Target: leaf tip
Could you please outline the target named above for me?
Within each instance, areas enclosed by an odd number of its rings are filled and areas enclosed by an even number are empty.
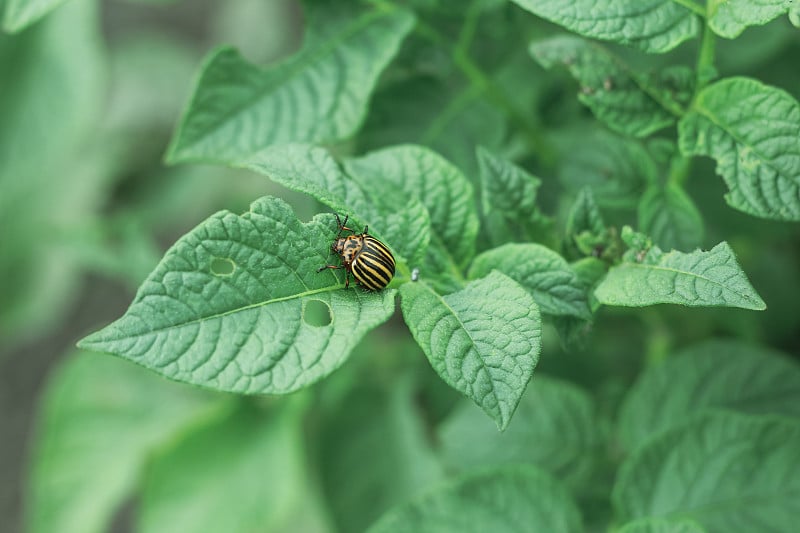
[[[502,414],[499,418],[495,418],[494,420],[496,424],[498,430],[501,434],[506,430],[510,421],[511,416],[502,416]]]
[[[754,291],[754,300],[752,305],[751,310],[759,311],[763,311],[767,309],[767,306],[763,299],[756,293]]]
[[[99,351],[100,341],[98,337],[99,332],[94,332],[80,339],[75,343],[76,347],[83,350],[94,351]]]

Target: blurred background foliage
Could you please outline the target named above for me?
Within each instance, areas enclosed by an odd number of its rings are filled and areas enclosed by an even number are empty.
[[[234,44],[251,61],[265,65],[296,51],[302,39],[303,7],[293,0],[106,0],[70,0],[21,32],[0,34],[0,445],[0,514],[5,532],[23,527],[23,500],[36,503],[45,489],[69,496],[81,483],[85,490],[61,531],[143,530],[164,531],[164,524],[215,524],[216,504],[238,502],[224,494],[254,494],[265,501],[268,524],[275,531],[361,531],[386,509],[459,469],[464,462],[483,464],[494,442],[474,410],[437,378],[398,317],[371,333],[344,367],[322,383],[288,398],[240,399],[190,389],[108,356],[77,353],[71,348],[78,338],[121,314],[140,283],[175,239],[216,210],[245,211],[251,201],[268,193],[288,200],[303,220],[322,209],[311,200],[248,172],[201,166],[164,167],[162,157],[204,55],[217,44]],[[413,0],[421,18],[453,41],[441,43],[417,31],[382,77],[361,133],[334,151],[354,154],[401,142],[417,142],[437,150],[477,180],[476,144],[518,161],[542,179],[538,206],[560,224],[580,188],[591,185],[609,225],[634,223],[647,159],[656,162],[654,179],[663,179],[670,140],[641,146],[602,130],[575,97],[579,87],[565,72],[542,70],[527,54],[529,39],[555,34],[559,29],[499,0],[475,2],[474,37],[465,51],[455,42],[468,12],[461,3]],[[580,445],[597,448],[625,392],[641,369],[680,348],[713,336],[735,337],[799,355],[800,227],[757,219],[728,208],[723,199],[725,188],[709,160],[696,160],[687,187],[704,221],[703,249],[725,239],[736,249],[740,263],[769,308],[764,312],[662,306],[634,311],[608,309],[601,313],[584,347],[564,349],[553,326],[547,325],[537,376],[573,401],[595,429]],[[786,19],[748,30],[736,41],[719,40],[717,65],[722,75],[751,75],[800,97],[800,39]],[[599,465],[554,461],[551,468],[597,516],[585,516],[586,523],[603,523],[610,510],[600,494],[606,493],[614,450],[600,450]],[[697,42],[686,43],[670,54],[655,56],[608,46],[644,71],[694,63]],[[495,92],[458,64],[464,53],[503,91]],[[27,521],[33,530],[44,531],[58,509],[43,509]],[[267,475],[274,493],[252,489]],[[517,416],[537,400],[529,390]],[[469,439],[486,447],[463,449]],[[47,458],[32,469],[32,456]],[[616,156],[621,151],[647,155]]]

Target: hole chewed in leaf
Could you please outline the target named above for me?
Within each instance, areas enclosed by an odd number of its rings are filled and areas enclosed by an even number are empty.
[[[331,308],[328,304],[320,300],[312,299],[304,302],[302,316],[305,323],[313,327],[324,327],[331,324],[333,317]]]
[[[210,266],[212,274],[219,276],[229,276],[233,274],[236,268],[235,262],[231,258],[226,258],[214,257],[211,262],[211,266]]]

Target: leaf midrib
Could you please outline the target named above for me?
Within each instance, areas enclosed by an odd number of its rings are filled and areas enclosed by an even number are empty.
[[[659,270],[672,273],[688,275],[707,281],[723,289],[739,295],[749,301],[757,302],[753,300],[748,296],[738,292],[717,281],[702,275],[687,271],[683,271],[676,268],[659,265],[650,265],[635,263],[626,263],[624,267],[645,269],[650,270]]]
[[[272,304],[310,296],[326,292],[330,292],[344,288],[344,285],[334,285],[318,289],[315,289],[287,296],[265,300],[230,310],[201,317],[180,323],[153,328],[147,331],[136,333],[126,334],[124,338],[140,337],[154,334],[173,329],[181,328],[211,320],[222,318],[227,316]]]
[[[478,349],[476,342],[454,309],[446,301],[443,296],[439,294],[431,287],[425,283],[422,283],[426,290],[433,294],[451,314],[457,321],[460,327],[467,335],[475,353],[478,354],[481,362],[482,368],[488,374],[493,385],[495,380],[491,377],[491,373],[488,371],[489,365],[487,365],[482,355]],[[493,386],[490,393],[496,402],[501,425],[504,426],[507,422],[500,408],[502,401],[495,392],[495,387]],[[483,405],[480,406],[483,410]]]
[[[734,133],[729,125],[718,120],[718,116],[713,110],[698,103],[693,106],[693,110],[699,115],[707,119],[715,126],[721,130],[738,145],[751,149],[753,153],[757,155],[760,162],[774,171],[776,175],[796,185],[798,184],[789,175],[785,175],[782,171],[775,166],[772,159],[767,157],[751,143],[744,140],[738,135]],[[737,105],[741,106],[741,103]]]

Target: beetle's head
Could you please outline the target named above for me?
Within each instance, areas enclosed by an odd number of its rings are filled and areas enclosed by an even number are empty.
[[[343,252],[345,247],[346,237],[335,239],[331,246],[331,251],[336,254],[340,256]]]

